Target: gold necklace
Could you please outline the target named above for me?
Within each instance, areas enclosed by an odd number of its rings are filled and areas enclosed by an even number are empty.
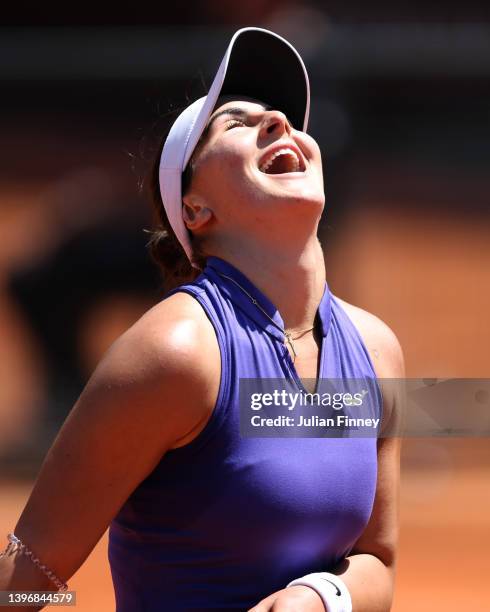
[[[313,330],[314,327],[303,330],[302,329],[294,339],[291,334],[275,322],[268,314],[265,310],[254,297],[233,278],[220,272],[218,272],[219,275],[230,280],[240,288],[249,298],[254,305],[260,309],[263,313],[271,322],[274,326],[284,334],[293,354],[293,362],[294,364],[297,354],[292,341],[301,338],[305,334]]]

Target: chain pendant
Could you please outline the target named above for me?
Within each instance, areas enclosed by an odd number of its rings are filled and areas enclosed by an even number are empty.
[[[294,364],[297,355],[292,342],[292,339],[289,333],[288,332],[284,332],[285,336],[290,347],[293,353],[293,362]]]
[[[233,282],[237,286],[246,294],[251,301],[253,305],[260,309],[263,313],[271,322],[276,328],[283,332],[290,347],[293,354],[293,362],[294,364],[297,354],[293,344],[293,340],[290,333],[285,330],[278,325],[269,315],[254,297],[243,288],[236,280],[231,277],[220,272],[217,272],[220,276],[229,280]],[[313,327],[302,331],[296,339],[300,338],[305,333],[313,330],[315,328]]]

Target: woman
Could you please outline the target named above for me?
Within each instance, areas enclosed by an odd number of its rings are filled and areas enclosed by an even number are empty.
[[[396,556],[399,441],[393,438],[246,436],[240,434],[239,386],[242,379],[292,379],[300,392],[318,389],[321,378],[403,378],[403,355],[394,333],[376,317],[333,296],[326,283],[323,254],[316,234],[324,203],[320,148],[306,132],[309,107],[308,77],[300,56],[285,40],[266,30],[247,28],[235,33],[207,96],[191,104],[175,121],[165,141],[155,182],[164,231],[154,234],[153,251],[157,259],[171,241],[183,261],[172,264],[191,279],[175,288],[114,343],[97,368],[66,421],[46,459],[31,496],[15,528],[15,536],[39,557],[37,565],[12,542],[10,553],[0,560],[0,589],[48,590],[73,576],[110,524],[109,556],[119,611],[275,610],[372,612],[391,609]],[[385,425],[397,410],[397,396],[384,388],[375,409]]]

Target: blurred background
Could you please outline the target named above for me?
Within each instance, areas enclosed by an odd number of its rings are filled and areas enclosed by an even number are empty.
[[[22,510],[47,449],[107,346],[163,295],[161,280],[145,248],[152,222],[151,207],[139,191],[167,123],[165,114],[204,94],[235,28],[249,25],[265,26],[288,38],[299,50],[309,71],[313,97],[309,132],[319,141],[323,155],[327,203],[320,234],[327,262],[327,279],[334,294],[379,316],[396,332],[404,350],[408,377],[490,377],[490,308],[490,10],[485,3],[372,2],[363,3],[280,0],[251,0],[239,3],[207,0],[156,7],[144,2],[106,12],[102,9],[63,13],[45,6],[27,11],[3,8],[0,29],[0,428],[0,534],[10,532]],[[405,439],[402,454],[401,532],[394,612],[437,610],[488,610],[490,560],[490,438]],[[104,537],[69,585],[78,591],[78,610],[99,612],[115,608]]]

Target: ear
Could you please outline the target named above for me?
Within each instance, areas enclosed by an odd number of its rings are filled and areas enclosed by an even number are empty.
[[[187,228],[192,231],[195,231],[205,226],[212,216],[212,211],[207,207],[199,196],[193,194],[189,194],[183,198],[183,216],[184,222]]]

